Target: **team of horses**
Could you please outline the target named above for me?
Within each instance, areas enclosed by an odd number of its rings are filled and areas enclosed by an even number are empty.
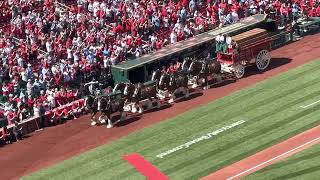
[[[175,103],[177,95],[182,94],[183,98],[188,98],[190,94],[190,88],[195,88],[202,87],[206,89],[210,87],[210,85],[220,82],[224,78],[221,74],[221,66],[219,62],[212,60],[201,59],[197,60],[190,58],[185,58],[180,69],[176,72],[169,73],[158,70],[154,71],[152,75],[151,81],[144,83],[139,83],[135,84],[129,83],[119,83],[115,85],[113,92],[107,95],[99,95],[97,96],[89,95],[85,97],[85,107],[91,115],[91,125],[106,124],[109,129],[117,123],[125,120],[127,112],[142,114],[145,111],[153,108],[160,108],[162,103],[168,99],[168,103]],[[120,112],[120,119],[113,123],[111,115],[116,112]],[[94,117],[99,113],[100,115],[98,119]]]

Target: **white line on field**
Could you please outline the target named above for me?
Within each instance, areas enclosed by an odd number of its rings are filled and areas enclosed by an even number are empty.
[[[240,176],[250,171],[255,169],[268,163],[276,159],[278,159],[278,158],[290,153],[305,146],[314,142],[320,139],[320,137],[319,137],[315,139],[314,139],[303,144],[299,146],[284,153],[277,156],[262,163],[255,166],[240,173],[227,179],[228,180],[230,180]]]
[[[305,106],[300,106],[301,108],[305,108],[304,109],[309,107],[320,102],[320,100],[317,101],[312,103]]]

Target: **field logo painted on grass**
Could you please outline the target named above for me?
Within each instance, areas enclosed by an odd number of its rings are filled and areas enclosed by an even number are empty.
[[[211,138],[225,131],[240,125],[246,122],[247,121],[241,120],[236,122],[231,124],[232,125],[225,126],[219,129],[202,136],[191,141],[185,143],[172,149],[166,151],[157,155],[156,156],[156,157],[160,158],[164,158],[163,157],[173,153],[184,148],[188,148],[192,145],[201,141],[210,139]]]
[[[301,108],[305,108],[304,109],[314,105],[318,103],[320,103],[320,100],[316,101],[312,103],[305,106],[300,106]]]

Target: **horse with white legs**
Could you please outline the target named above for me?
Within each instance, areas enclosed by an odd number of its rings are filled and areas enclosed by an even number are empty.
[[[184,96],[184,98],[188,98],[190,94],[189,95],[188,79],[187,75],[186,75],[182,73],[172,73],[170,77],[169,87],[171,90],[171,94],[170,98],[169,103],[171,103],[175,102],[176,96],[176,94],[178,94],[182,93]]]
[[[140,104],[140,97],[137,97],[137,88],[134,84],[130,83],[127,83],[124,89],[123,95],[124,94],[126,100],[124,109],[127,111],[131,111],[133,113],[137,113],[137,111],[140,115],[143,111],[143,107]]]
[[[159,92],[158,96],[163,99],[169,98],[171,99],[167,102],[171,103],[175,102],[176,96],[176,94],[180,93],[184,94],[185,98],[188,98],[189,96],[188,79],[187,75],[186,75],[182,73],[175,73],[169,74],[165,73],[161,75],[160,80],[158,86]]]
[[[124,90],[126,86],[126,83],[121,82],[117,84],[116,84],[114,88],[113,87],[113,92],[120,91],[121,91],[122,95],[124,92]]]
[[[122,121],[126,120],[126,113],[124,110],[124,100],[121,93],[116,93],[119,91],[113,92],[118,94],[114,94],[106,96],[102,96],[98,101],[98,112],[99,110],[107,123],[107,128],[111,128],[116,124]],[[113,123],[111,115],[116,112],[119,112],[120,114],[120,119]]]
[[[85,97],[85,103],[84,101],[85,110],[89,112],[91,115],[91,125],[93,126],[98,124],[102,124],[106,122],[101,121],[101,120],[100,116],[98,120],[95,119],[95,116],[98,112],[98,99],[95,97],[91,95],[89,95]]]
[[[190,76],[191,74],[192,80],[192,88],[201,87],[203,87],[203,89],[208,89],[213,84],[218,83],[222,81],[221,72],[221,64],[217,61],[194,61],[190,64],[189,71]]]
[[[162,74],[160,70],[159,69],[155,70],[152,74],[152,76],[151,81],[156,81],[158,83]]]
[[[153,108],[153,104],[156,103],[156,108],[160,108],[161,106],[161,104],[157,95],[157,82],[155,81],[149,81],[145,83],[138,83],[134,92],[133,97],[136,101],[140,102],[138,104],[139,109],[143,112],[144,108],[142,107],[146,107],[147,111],[148,110]]]

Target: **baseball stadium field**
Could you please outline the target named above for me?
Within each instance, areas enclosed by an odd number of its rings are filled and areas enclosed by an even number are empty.
[[[128,136],[104,146],[99,147],[49,168],[42,170],[22,178],[25,179],[144,179],[143,175],[122,158],[130,153],[139,153],[161,171],[172,179],[198,179],[259,152],[271,146],[286,140],[313,127],[320,125],[320,95],[319,91],[320,61],[316,60],[312,62],[232,94],[177,116],[171,119],[134,133]],[[318,155],[320,146],[316,145],[278,164],[270,166],[247,177],[249,179],[284,179],[291,177],[306,179],[312,179],[319,177],[320,163]]]

